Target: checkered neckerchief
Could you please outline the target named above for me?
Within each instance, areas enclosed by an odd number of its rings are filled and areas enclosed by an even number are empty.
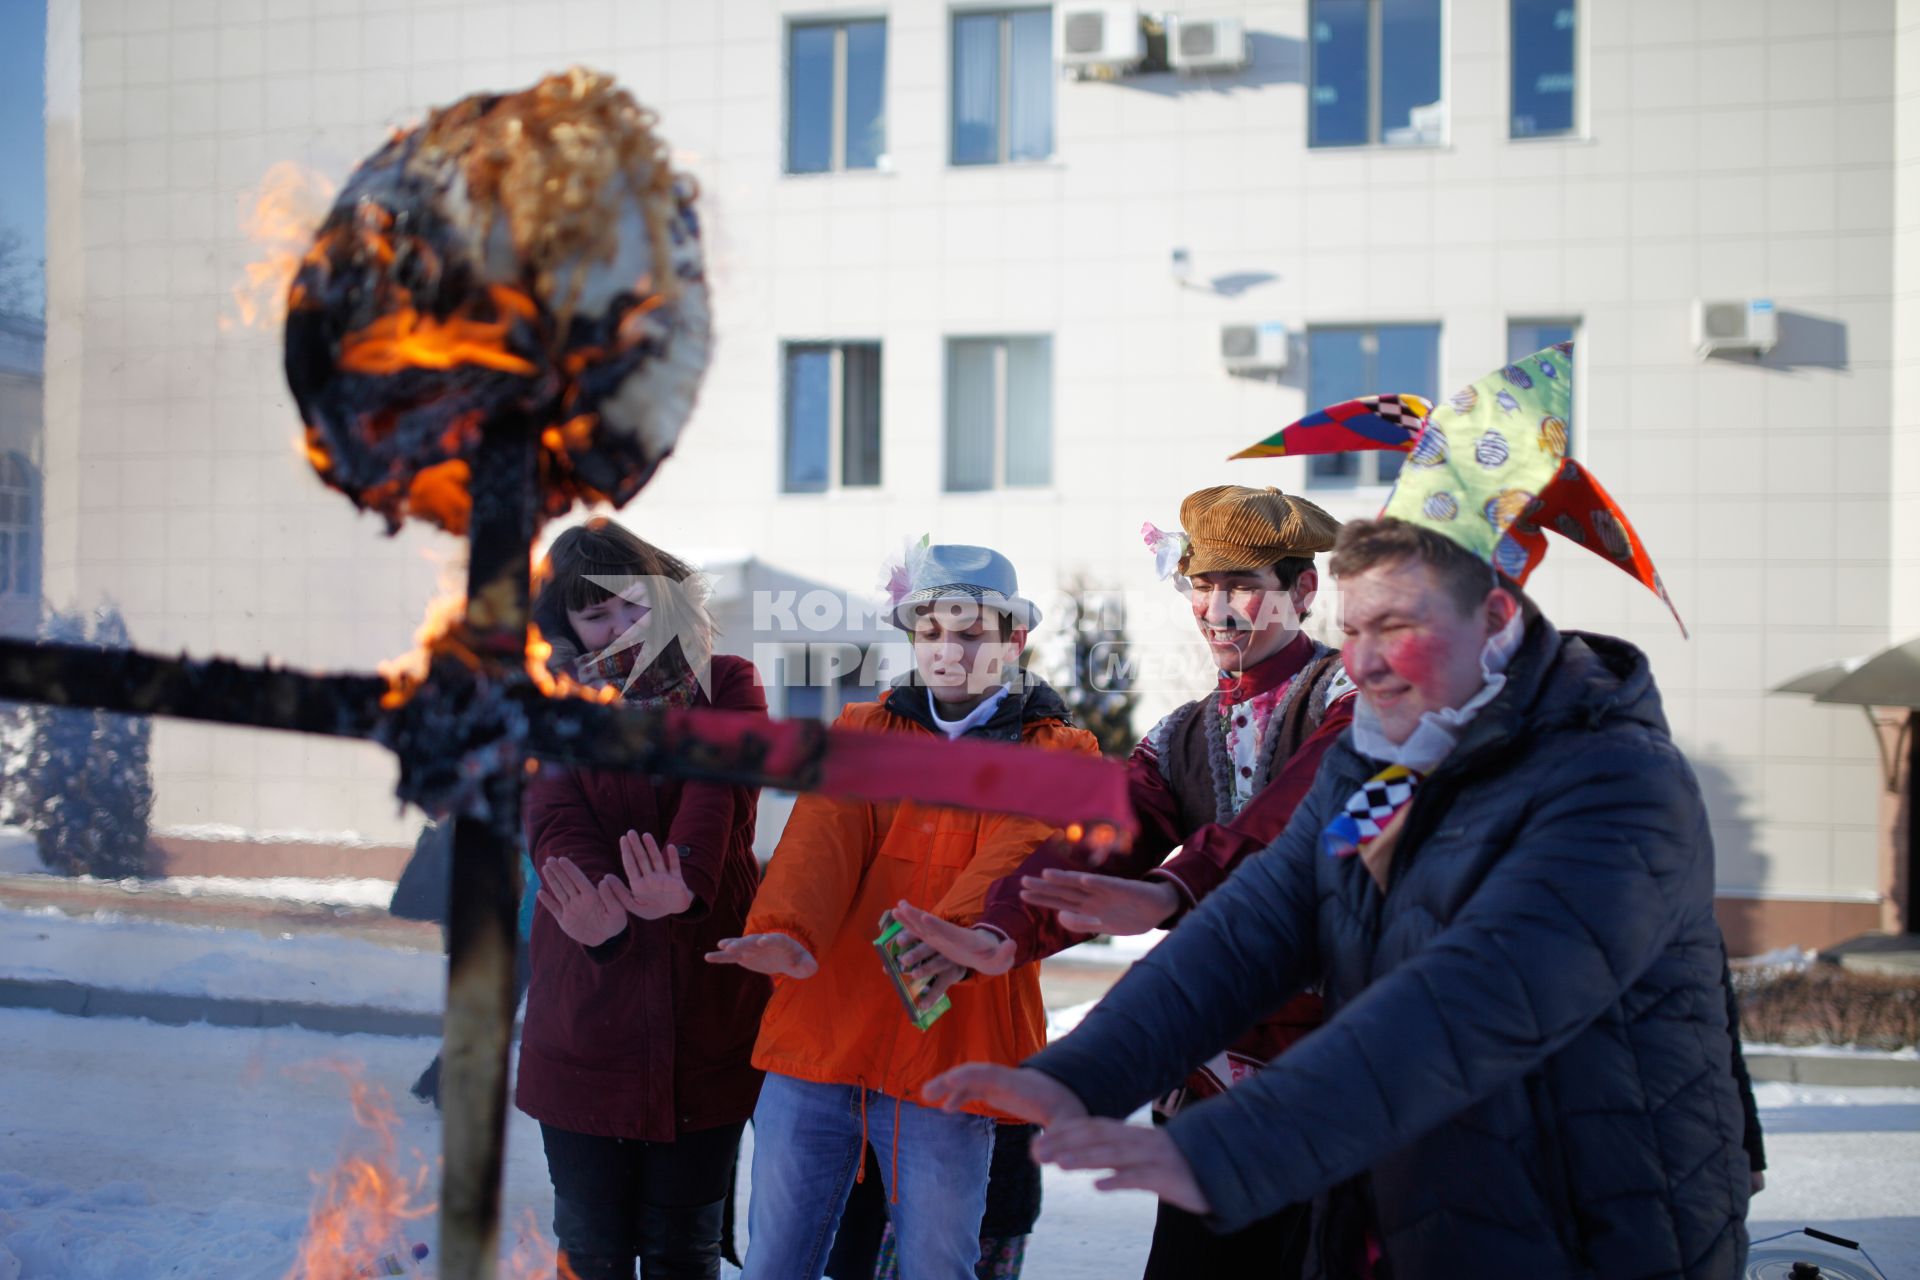
[[[1401,764],[1389,766],[1367,780],[1347,801],[1340,812],[1326,827],[1321,836],[1322,851],[1333,857],[1349,856],[1357,853],[1378,837],[1394,816],[1411,801],[1421,776]]]

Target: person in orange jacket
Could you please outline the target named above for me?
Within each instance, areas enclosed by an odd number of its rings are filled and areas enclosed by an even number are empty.
[[[756,1112],[746,1280],[819,1280],[869,1138],[881,1157],[904,1280],[971,1280],[978,1255],[995,1121],[1014,1119],[983,1105],[948,1114],[926,1102],[921,1086],[947,1068],[975,1058],[1013,1065],[1045,1045],[1045,1021],[1036,965],[972,981],[951,993],[952,1008],[922,1030],[910,1019],[872,941],[903,900],[961,925],[980,915],[988,888],[1055,832],[1045,823],[1015,816],[807,795],[798,799],[740,938],[723,940],[708,959],[773,975],[776,983],[754,1051],[753,1064],[767,1073]],[[893,621],[913,634],[914,671],[876,702],[847,707],[839,725],[871,731],[1002,740],[1097,755],[1095,737],[1073,726],[1065,703],[1043,681],[1022,671],[1018,660],[1039,611],[1019,594],[1014,568],[1000,553],[969,545],[922,545],[892,577]],[[923,1010],[947,993],[952,977],[921,997]]]

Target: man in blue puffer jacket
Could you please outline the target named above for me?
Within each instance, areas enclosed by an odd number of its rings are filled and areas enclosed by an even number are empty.
[[[1360,709],[1286,830],[1125,977],[1075,1031],[1017,1069],[964,1066],[934,1085],[951,1098],[984,1097],[1050,1126],[1035,1154],[1069,1167],[1114,1169],[1101,1186],[1146,1188],[1229,1231],[1301,1198],[1316,1198],[1312,1274],[1417,1280],[1456,1276],[1733,1277],[1743,1265],[1749,1173],[1731,1057],[1707,817],[1693,773],[1671,740],[1645,657],[1624,640],[1557,631],[1511,583],[1448,537],[1397,519],[1350,523],[1331,562],[1342,593],[1347,669],[1360,688]],[[1154,1130],[1119,1122],[1268,1010],[1315,981],[1324,983],[1330,1021],[1257,1076]]]

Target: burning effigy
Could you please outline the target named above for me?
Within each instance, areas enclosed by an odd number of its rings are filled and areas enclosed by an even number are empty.
[[[510,421],[537,439],[541,516],[560,516],[577,500],[623,504],[640,490],[672,449],[691,410],[711,346],[710,316],[693,179],[674,171],[651,114],[605,75],[575,67],[517,93],[475,95],[433,112],[419,126],[400,132],[351,174],[301,262],[287,297],[286,374],[305,423],[308,456],[324,481],[397,528],[411,517],[463,535],[471,519],[473,463],[487,425]]]

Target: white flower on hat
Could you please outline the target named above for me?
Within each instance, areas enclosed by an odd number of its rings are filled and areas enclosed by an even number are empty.
[[[930,549],[930,534],[923,534],[917,542],[903,540],[900,551],[883,565],[878,589],[885,594],[890,609],[897,607],[912,590],[912,584],[928,557]]]
[[[1190,539],[1184,532],[1169,533],[1159,529],[1149,520],[1143,523],[1141,531],[1146,545],[1154,555],[1156,572],[1159,579],[1163,581],[1174,575],[1180,562],[1186,555],[1191,545]]]

